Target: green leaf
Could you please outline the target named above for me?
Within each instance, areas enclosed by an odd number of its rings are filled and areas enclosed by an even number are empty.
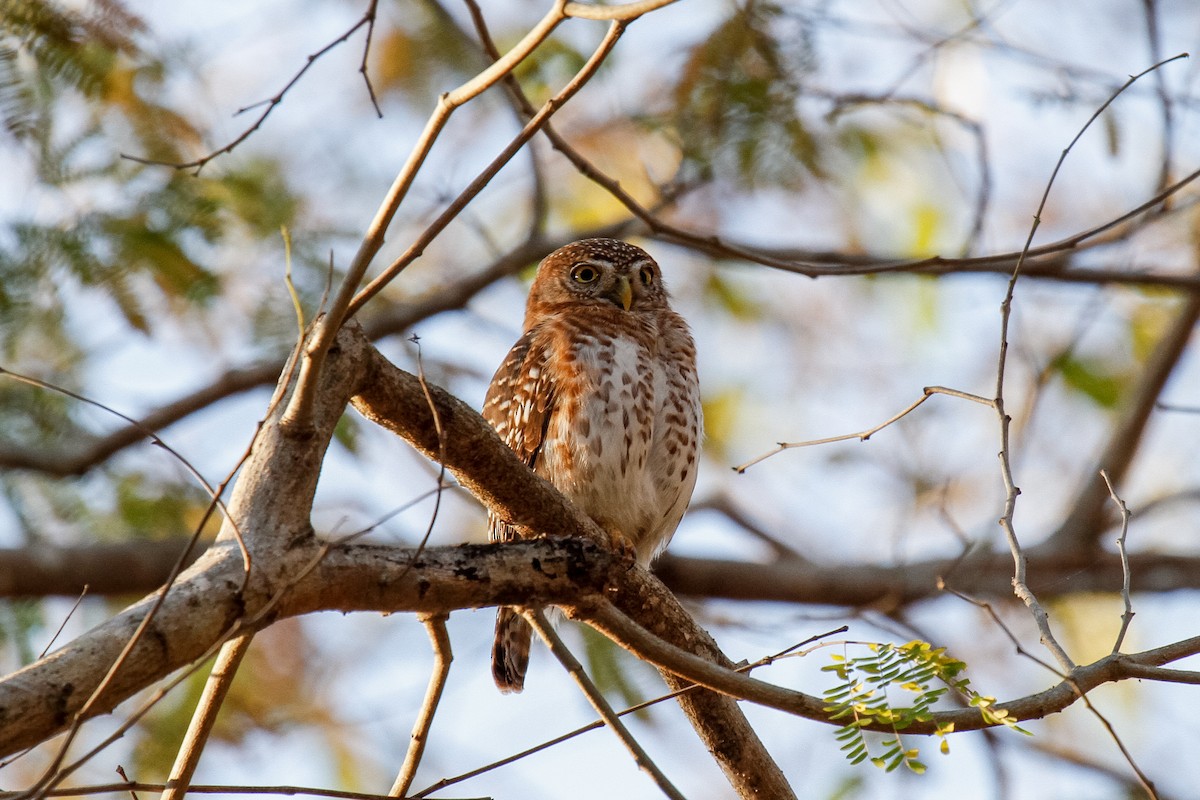
[[[629,669],[641,668],[642,662],[635,659],[625,657],[625,651],[616,645],[610,640],[586,626],[580,626],[585,644],[584,654],[588,665],[588,671],[598,688],[605,693],[616,693],[625,706],[639,705],[645,698],[630,678]],[[643,719],[652,719],[648,714],[640,713],[639,717]]]
[[[957,677],[967,665],[948,655],[945,650],[920,641],[913,641],[899,646],[883,643],[871,643],[866,646],[869,654],[860,656],[834,655],[835,664],[821,669],[837,674],[842,682],[824,691],[826,699],[832,701],[825,709],[833,721],[853,715],[854,719],[845,723],[834,735],[853,764],[869,758],[877,766],[891,772],[903,764],[914,773],[923,773],[927,767],[918,760],[919,749],[905,747],[898,733],[916,722],[932,719],[930,707],[952,688],[960,693],[970,705],[978,708],[988,724],[1017,728],[1006,711],[991,708],[996,699],[971,690],[967,679]],[[871,756],[862,728],[868,724],[891,727],[896,736],[882,740],[883,754]],[[940,738],[939,749],[944,755],[949,752],[948,735],[954,731],[953,725],[940,725],[934,733]],[[888,689],[897,689],[915,696],[911,706],[893,704]]]
[[[1104,360],[1079,357],[1069,353],[1064,353],[1054,360],[1050,367],[1062,380],[1067,387],[1089,398],[1104,409],[1117,407],[1129,378],[1126,373],[1114,371],[1110,362]]]

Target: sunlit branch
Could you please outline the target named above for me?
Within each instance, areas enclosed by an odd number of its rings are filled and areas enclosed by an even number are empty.
[[[305,428],[316,374],[337,330],[421,253],[424,249],[496,175],[556,111],[580,90],[597,71],[623,33],[626,22],[614,21],[591,56],[575,75],[526,125],[521,132],[422,233],[401,256],[361,290],[356,291],[371,260],[382,244],[386,229],[434,141],[452,111],[507,74],[543,40],[563,18],[561,6],[556,7],[511,51],[482,72],[473,80],[441,98],[439,106],[372,224],[324,320],[318,323],[301,367],[300,377],[290,405],[283,419],[284,426]]]
[[[850,440],[867,441],[870,437],[900,420],[920,406],[932,396],[938,394],[965,399],[991,407],[994,401],[979,396],[946,387],[934,386],[924,388],[922,396],[901,411],[881,423],[862,431],[794,443],[780,442],[775,449],[732,468],[741,475],[750,467],[786,450]]]
[[[1017,499],[1020,492],[1013,478],[1010,436],[1011,420],[1005,409],[1005,385],[1010,323],[1016,286],[1022,271],[1022,266],[1030,251],[1056,178],[1071,151],[1095,120],[1130,86],[1139,78],[1184,55],[1160,62],[1132,77],[1112,94],[1090,117],[1063,150],[1053,169],[1044,189],[1022,250],[1013,269],[1001,307],[998,363],[996,370],[995,408],[999,424],[1000,446],[999,458],[1001,475],[1005,490],[1004,508],[1000,523],[1014,560],[1013,581],[1014,594],[1027,606],[1037,625],[1042,643],[1053,655],[1064,672],[1071,672],[1076,665],[1055,637],[1049,623],[1048,613],[1027,585],[1027,556],[1017,537],[1014,522]]]
[[[252,642],[253,632],[247,632],[227,642],[222,646],[214,663],[172,767],[166,787],[160,796],[161,800],[182,800],[189,791],[190,784],[221,707],[235,678],[238,669]]]
[[[606,5],[578,2],[567,2],[564,6],[564,14],[569,17],[605,21],[619,21],[628,22],[653,11],[672,4],[678,0],[638,0],[633,2]]]
[[[555,112],[581,89],[593,77],[624,31],[624,24],[615,21],[588,60],[568,83],[554,96],[548,100],[501,152],[447,207],[402,254],[356,294],[346,305],[345,318],[352,317],[371,299],[423,252],[424,248],[456,217],[545,124]],[[501,64],[503,58],[492,65]]]
[[[1119,496],[1107,472],[1102,471],[1101,475],[1104,480],[1113,501],[1118,507],[1121,518],[1121,529],[1116,541],[1122,568],[1122,583],[1121,594],[1124,605],[1124,610],[1121,617],[1121,626],[1111,652],[1115,653],[1120,652],[1127,630],[1135,614],[1132,608],[1131,591],[1131,572],[1126,542],[1131,514],[1125,502]]]
[[[424,700],[412,730],[405,760],[389,793],[389,797],[409,797],[408,792],[423,756],[435,715],[443,693],[453,657],[450,638],[446,626],[447,614],[442,611],[427,615],[419,615],[429,634],[434,655],[434,662]]]
[[[532,609],[526,611],[523,615],[533,628],[547,645],[551,652],[574,680],[607,727],[612,730],[633,756],[639,768],[650,775],[664,795],[675,800],[686,800],[637,741],[574,656],[549,624],[540,610]]]

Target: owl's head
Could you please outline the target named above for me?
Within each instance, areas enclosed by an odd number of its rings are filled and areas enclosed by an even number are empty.
[[[587,239],[567,245],[551,253],[541,262],[529,296],[528,311],[535,313],[546,312],[550,307],[565,305],[597,305],[635,313],[667,307],[666,294],[659,266],[644,250],[622,241],[611,239]]]

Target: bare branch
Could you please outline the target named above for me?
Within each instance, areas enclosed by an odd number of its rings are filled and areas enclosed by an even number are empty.
[[[437,138],[454,111],[493,85],[528,57],[566,17],[562,8],[563,0],[558,0],[552,8],[509,53],[454,90],[441,96],[423,131],[372,220],[324,319],[317,322],[292,403],[284,417],[284,425],[306,427],[309,423],[311,398],[324,356],[342,325],[357,312],[359,308],[407,265],[408,261],[396,262],[360,292],[359,287],[371,262],[383,244],[386,232]],[[424,247],[491,179],[499,169],[528,140],[519,138],[506,151],[507,155],[493,162],[494,172],[481,174],[466,192],[440,218],[440,226],[427,228],[423,242],[409,248],[409,260],[416,257]],[[621,23],[613,23],[609,33],[588,62],[562,92],[546,106],[546,119],[591,77],[624,29]]]
[[[349,39],[354,33],[365,25],[368,29],[367,40],[364,48],[363,63],[360,70],[366,83],[370,99],[378,112],[378,107],[371,84],[366,72],[366,60],[374,27],[377,0],[371,0],[367,12],[340,36],[306,57],[304,64],[276,94],[266,100],[238,109],[235,115],[240,115],[262,105],[263,110],[253,123],[230,142],[202,157],[189,162],[172,162],[121,153],[122,158],[142,164],[171,167],[178,170],[194,169],[197,174],[210,162],[222,155],[230,153],[259,130],[276,107],[281,104],[287,94],[319,59]]]
[[[903,418],[920,406],[934,394],[941,394],[969,400],[991,407],[994,403],[986,398],[961,391],[938,386],[924,387],[922,396],[905,408],[888,419],[870,428],[858,432],[793,443],[780,442],[775,449],[732,468],[736,472],[743,474],[750,467],[788,449],[820,445],[849,440],[867,441],[873,435]]]
[[[554,113],[572,97],[593,77],[624,31],[624,23],[614,22],[591,56],[566,86],[546,102],[496,158],[469,184],[403,253],[360,291],[346,304],[345,319],[354,316],[365,304],[421,254],[425,248],[495,176],[500,170],[546,123]],[[493,63],[493,67],[503,62],[504,58]]]
[[[1134,615],[1132,608],[1131,591],[1131,573],[1126,541],[1131,514],[1126,504],[1118,495],[1107,473],[1102,471],[1102,476],[1109,490],[1112,500],[1117,505],[1121,515],[1121,528],[1117,541],[1118,553],[1122,567],[1122,588],[1121,593],[1124,605],[1124,609],[1121,619],[1121,626],[1111,652],[1116,653],[1120,651],[1126,633]]]
[[[213,666],[171,770],[167,785],[161,795],[161,800],[182,800],[189,790],[191,781],[220,709],[232,684],[242,660],[249,649],[254,633],[247,632],[223,645]]]
[[[636,0],[632,2],[610,5],[602,5],[578,2],[566,2],[563,11],[566,16],[585,19],[608,21],[621,21],[628,22],[653,11],[676,2],[676,0]]]
[[[1183,54],[1161,62],[1133,76],[1119,88],[1093,113],[1063,150],[1046,184],[1023,248],[1011,275],[1001,307],[999,352],[996,374],[995,408],[1000,428],[1000,469],[1006,495],[1003,513],[999,521],[1014,560],[1013,583],[1014,594],[1027,606],[1037,625],[1042,643],[1053,655],[1065,673],[1075,669],[1075,664],[1057,640],[1050,626],[1048,613],[1027,584],[1027,557],[1017,537],[1014,522],[1017,497],[1020,491],[1014,482],[1010,438],[1011,418],[1005,410],[1005,387],[1010,322],[1016,286],[1022,272],[1022,266],[1031,249],[1057,175],[1072,149],[1100,114],[1130,86],[1143,76],[1170,62],[1187,56]]]
[[[446,627],[447,613],[440,612],[423,616],[422,620],[426,627],[434,653],[434,663],[423,704],[414,725],[404,763],[389,793],[389,797],[407,797],[410,786],[422,759],[432,725],[445,685],[453,658],[450,638]]]
[[[547,645],[551,652],[576,682],[587,699],[607,726],[613,731],[633,756],[639,768],[650,775],[663,793],[674,800],[686,800],[636,740],[587,674],[580,663],[549,624],[540,610],[527,610],[523,615]]]
[[[611,605],[602,605],[588,611],[582,618],[650,663],[714,690],[795,715],[828,722],[825,703],[816,697],[776,686],[716,665],[673,646],[643,629]],[[1089,665],[1077,667],[1061,682],[1042,692],[1015,700],[996,704],[992,709],[1007,712],[1010,718],[1017,721],[1044,717],[1065,709],[1099,685],[1122,679],[1129,664],[1145,665],[1161,656],[1156,650],[1136,655],[1113,654]],[[928,721],[918,721],[905,728],[905,734],[936,734],[939,725],[953,724],[956,731],[977,730],[991,726],[975,708],[934,712]],[[1188,640],[1190,655],[1200,651],[1200,637]],[[895,732],[888,724],[876,727],[865,727],[887,733]],[[1179,653],[1184,643],[1178,643],[1172,652]]]
[[[899,607],[939,597],[939,575],[970,588],[978,596],[1001,598],[1011,595],[1011,576],[1006,574],[1009,556],[979,550],[960,559],[935,559],[894,564],[833,563],[786,557],[765,563],[689,557],[666,553],[655,563],[655,573],[674,593],[691,597],[843,606],[848,608]],[[75,597],[86,583],[89,596],[109,596],[148,592],[165,582],[176,559],[186,546],[186,538],[180,537],[164,541],[54,548],[43,546],[18,550],[0,550],[0,597]],[[1045,552],[1033,547],[1029,552],[1030,586],[1039,596],[1051,598],[1090,592],[1109,592],[1122,582],[1123,568],[1118,554]],[[1132,552],[1128,554],[1130,573],[1137,575],[1137,591],[1147,593],[1200,588],[1200,556]]]
[[[1200,280],[1193,276],[1150,275],[1144,273],[1109,270],[1067,269],[1066,255],[1083,250],[1089,242],[1094,246],[1126,236],[1128,224],[1148,214],[1161,217],[1163,202],[1200,178],[1198,169],[1122,215],[1058,241],[1021,251],[960,258],[937,256],[914,260],[890,258],[875,255],[861,256],[790,249],[775,249],[735,242],[718,236],[695,234],[653,219],[645,220],[653,237],[717,258],[740,260],[811,277],[906,273],[935,275],[980,272],[1010,275],[1018,261],[1023,259],[1022,274],[1055,280],[1086,282],[1116,282],[1164,286],[1194,292],[1200,289]]]

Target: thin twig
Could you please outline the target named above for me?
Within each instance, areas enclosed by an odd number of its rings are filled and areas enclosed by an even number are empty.
[[[1064,671],[1070,673],[1076,666],[1054,636],[1049,623],[1049,615],[1028,586],[1026,579],[1027,557],[1017,537],[1014,524],[1017,497],[1020,492],[1014,481],[1011,458],[1010,437],[1011,418],[1005,411],[1004,389],[1009,341],[1009,329],[1015,290],[1026,257],[1030,250],[1057,175],[1072,149],[1092,124],[1116,99],[1124,91],[1141,77],[1184,56],[1180,55],[1162,61],[1133,76],[1110,96],[1091,116],[1062,151],[1046,184],[1023,248],[1011,275],[1001,307],[1000,341],[996,378],[995,406],[1000,425],[1001,449],[999,455],[1002,478],[1006,492],[1004,511],[999,521],[1014,560],[1013,592],[1029,609],[1037,625],[1042,643],[1054,656]]]
[[[1161,113],[1161,145],[1160,170],[1156,187],[1160,189],[1169,184],[1172,168],[1175,133],[1173,102],[1166,83],[1165,75],[1161,72],[1156,72],[1154,76],[1155,80],[1155,89],[1159,99],[1159,106]],[[1162,57],[1158,7],[1156,0],[1143,0],[1144,15],[1146,19],[1146,32],[1150,58],[1159,61]]]
[[[378,118],[382,119],[383,115],[368,70],[368,60],[375,30],[378,0],[371,0],[368,9],[364,16],[367,21],[367,29],[359,71],[362,76],[369,98]]]
[[[721,515],[756,539],[766,544],[778,558],[807,563],[812,563],[802,552],[783,541],[752,520],[738,505],[729,493],[722,491],[699,502],[693,501],[689,506],[689,514],[705,511],[711,511]]]
[[[944,578],[938,577],[937,588],[983,610],[1003,633],[1013,646],[1016,654],[1032,661],[1052,673],[1060,679],[1065,680],[1067,676],[1053,665],[1025,649],[1019,638],[1003,620],[989,602],[975,597],[948,585]]]
[[[1153,783],[1137,764],[1132,755],[1111,723],[1094,705],[1084,692],[1080,691],[1080,698],[1086,707],[1100,722],[1106,730],[1135,774],[1139,782],[1150,800],[1160,800]]]
[[[584,734],[604,727],[604,720],[598,719],[588,724],[514,754],[450,778],[444,778],[412,796],[413,800],[418,800],[448,787],[505,766]],[[754,662],[737,666],[736,671],[746,673],[760,666],[768,666],[780,659],[804,654],[809,651],[797,652],[805,646],[848,630],[847,626],[843,626],[808,638],[772,655],[765,656]],[[620,717],[635,713],[701,688],[699,684],[694,683],[634,705],[616,713]]]
[[[76,599],[71,608],[63,618],[60,624],[53,635],[38,656],[39,661],[43,656],[44,658],[63,631],[68,622],[81,605],[89,590],[89,586],[85,584]]]
[[[189,460],[162,439],[156,432],[129,416],[103,403],[52,383],[0,367],[0,375],[6,375],[19,382],[41,389],[58,393],[77,401],[87,404],[118,418],[177,460],[205,491],[213,505],[220,509],[225,519],[229,520],[243,558],[245,571],[248,575],[251,568],[251,557],[240,530],[230,517],[226,506],[220,498],[222,491],[212,486]],[[209,514],[207,511],[203,519],[197,526],[196,536],[207,522]]]
[[[355,304],[356,294],[371,262],[384,243],[387,230],[433,146],[454,111],[493,85],[528,57],[566,17],[563,11],[564,0],[556,0],[552,8],[504,57],[452,91],[442,95],[404,164],[398,173],[370,224],[325,317],[317,323],[302,363],[297,387],[283,419],[284,427],[303,430],[311,424],[312,405],[315,386],[325,355],[345,321],[353,316],[361,302]]]
[[[1120,652],[1127,631],[1135,613],[1132,609],[1131,594],[1131,573],[1126,542],[1131,513],[1125,502],[1119,497],[1115,488],[1106,471],[1101,469],[1100,474],[1109,490],[1112,499],[1119,509],[1121,518],[1121,527],[1117,540],[1117,546],[1122,568],[1122,588],[1121,592],[1124,604],[1124,609],[1121,619],[1121,626],[1111,652],[1115,654]]]
[[[447,467],[445,463],[447,443],[446,434],[437,405],[434,401],[424,374],[419,337],[415,333],[409,338],[417,350],[417,377],[432,418],[438,442],[438,471],[433,510],[424,535],[419,544],[410,563],[414,563],[425,549],[434,529],[439,513],[443,491],[446,486]]]
[[[1179,404],[1162,401],[1155,402],[1155,408],[1166,411],[1172,412],[1192,414],[1200,414],[1200,406]]]
[[[240,108],[234,114],[238,116],[260,106],[264,109],[254,122],[228,143],[200,158],[187,162],[175,162],[122,153],[121,158],[145,165],[170,167],[178,170],[195,169],[196,175],[210,162],[222,155],[230,153],[259,130],[276,107],[280,105],[286,95],[321,57],[345,42],[360,28],[366,25],[368,29],[367,43],[364,49],[363,65],[360,71],[367,83],[367,87],[371,100],[378,112],[374,92],[366,72],[366,60],[374,25],[377,0],[371,0],[369,10],[341,35],[323,47],[307,56],[304,64],[273,97]]]
[[[939,255],[918,259],[897,259],[872,255],[858,258],[839,253],[832,254],[805,252],[797,256],[794,250],[776,250],[734,242],[715,235],[698,235],[652,219],[646,224],[657,238],[716,258],[737,259],[814,278],[825,276],[856,276],[900,273],[931,274],[1001,271],[1011,273],[1013,263],[1024,255],[1023,261],[1078,252],[1090,241],[1149,212],[1162,213],[1163,202],[1200,178],[1200,170],[1196,170],[1132,209],[1112,219],[1059,240],[1023,251],[1007,252],[962,258],[949,258]],[[1194,289],[1197,280],[1189,276],[1145,276],[1110,271],[1078,270],[1084,280],[1127,281],[1136,285],[1145,279],[1149,284]],[[1051,273],[1036,273],[1041,277],[1074,281],[1075,271],[1059,271]]]
[[[991,407],[994,405],[992,400],[976,395],[940,386],[924,387],[922,396],[901,411],[879,424],[862,431],[800,442],[780,442],[775,449],[732,468],[735,472],[742,474],[749,468],[779,453],[789,449],[819,445],[849,440],[868,441],[874,434],[895,423],[913,411],[935,394],[941,394],[968,400]]]
[[[406,797],[423,755],[435,714],[443,692],[453,657],[450,640],[446,626],[447,613],[422,615],[421,620],[426,626],[434,652],[434,663],[423,704],[414,725],[404,763],[389,793],[389,797]]]
[[[122,780],[129,782],[128,776],[123,766],[119,764],[116,767],[116,772]],[[130,788],[129,793],[132,800],[139,800],[136,790]]]
[[[223,644],[212,668],[172,767],[166,787],[160,796],[160,800],[183,800],[189,789],[190,784],[221,707],[234,680],[242,660],[248,651],[254,634],[251,630]]]
[[[428,245],[495,176],[528,141],[541,130],[548,120],[590,80],[605,60],[625,30],[625,22],[613,22],[587,61],[574,76],[557,94],[550,98],[501,152],[447,207],[402,254],[356,294],[351,301],[347,301],[344,318],[350,318],[423,252]],[[506,56],[493,64],[493,68],[505,62]]]
[[[551,123],[547,122],[542,131],[554,148],[567,158],[581,175],[601,187],[651,230],[685,236],[690,234],[661,220],[654,211],[642,205],[613,178],[605,173],[564,138]],[[500,57],[477,0],[465,0],[483,50],[492,60]],[[504,84],[515,107],[527,119],[535,116],[536,108],[515,79],[510,79]]]
[[[638,767],[650,775],[663,793],[674,800],[686,800],[636,740],[600,691],[587,675],[582,666],[549,624],[540,610],[528,609],[523,615],[547,645],[552,653],[576,682],[587,699],[607,725],[617,736],[633,756]]]

